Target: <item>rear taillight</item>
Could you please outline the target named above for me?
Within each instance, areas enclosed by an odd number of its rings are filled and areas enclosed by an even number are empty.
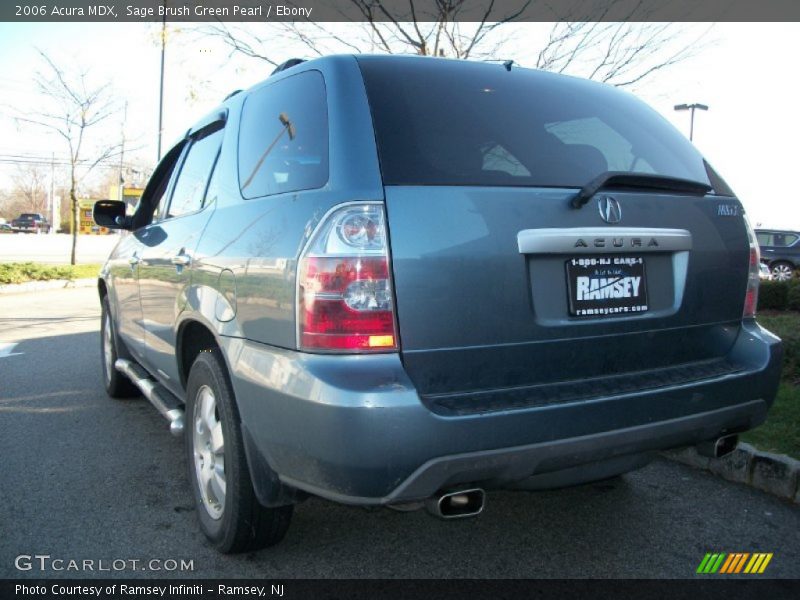
[[[749,248],[749,260],[747,286],[744,305],[743,318],[751,318],[755,316],[757,308],[758,295],[760,278],[760,249],[753,229],[746,217],[744,219],[748,236]]]
[[[300,349],[312,351],[364,352],[397,350],[397,344],[385,214],[381,203],[357,202],[343,205],[329,213],[318,226],[301,255],[298,268],[298,297],[297,301],[298,345]]]

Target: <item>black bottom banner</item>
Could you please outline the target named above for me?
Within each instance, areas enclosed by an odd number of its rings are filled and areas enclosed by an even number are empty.
[[[660,598],[672,600],[722,598],[727,600],[800,598],[800,580],[730,579],[723,581],[695,580],[393,580],[368,579],[364,580],[117,580],[110,579],[84,580],[6,580],[0,580],[0,599],[94,600],[139,599],[215,600],[248,598],[295,599],[419,599],[439,598],[472,600],[484,598],[492,600],[535,598]]]

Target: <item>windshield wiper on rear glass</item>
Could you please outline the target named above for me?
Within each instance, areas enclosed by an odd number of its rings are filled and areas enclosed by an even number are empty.
[[[571,200],[572,207],[578,209],[585,205],[600,189],[607,187],[642,188],[680,192],[700,195],[704,195],[712,190],[712,186],[701,182],[673,177],[641,173],[618,171],[608,171],[595,178],[582,187],[580,191]]]

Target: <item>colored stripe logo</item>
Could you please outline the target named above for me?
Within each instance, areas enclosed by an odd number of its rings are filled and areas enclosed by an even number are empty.
[[[773,553],[707,553],[696,570],[696,574],[759,574],[763,573],[773,557]]]

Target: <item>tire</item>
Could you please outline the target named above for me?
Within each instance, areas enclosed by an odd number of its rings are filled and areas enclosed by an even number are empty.
[[[103,379],[106,392],[111,398],[128,398],[140,395],[138,388],[124,375],[114,368],[114,364],[119,357],[118,346],[119,342],[115,333],[113,321],[110,314],[107,297],[103,297],[101,304],[101,359]]]
[[[770,265],[770,269],[774,281],[787,281],[791,280],[794,274],[794,268],[789,262],[779,261]]]
[[[221,353],[217,348],[201,352],[193,364],[187,381],[186,428],[185,444],[189,475],[201,529],[213,546],[222,553],[235,553],[255,550],[276,544],[284,538],[290,522],[293,506],[266,508],[260,505],[254,492],[246,458],[239,416],[232,389]]]

